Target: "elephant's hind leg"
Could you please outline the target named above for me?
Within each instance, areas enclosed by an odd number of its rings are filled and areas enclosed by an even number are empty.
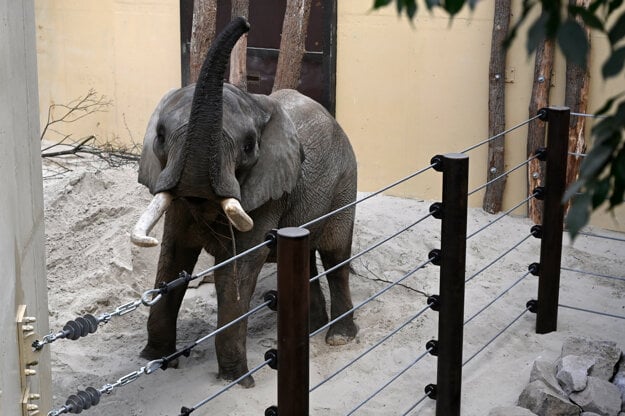
[[[328,320],[328,315],[326,309],[326,302],[321,287],[319,279],[315,279],[310,285],[310,307],[309,328],[310,332],[313,332],[327,324]],[[318,275],[318,271],[316,263],[316,254],[315,250],[311,250],[310,255],[310,267],[309,265],[311,279]]]
[[[330,345],[343,345],[354,339],[358,331],[357,327],[353,320],[353,312],[349,312],[353,307],[350,293],[349,282],[349,262],[329,273],[327,277],[331,298],[331,319],[333,320],[344,314],[346,314],[343,318],[331,325],[326,335],[326,342]],[[348,249],[346,253],[331,251],[328,252],[320,251],[321,258],[325,269],[328,270],[336,265],[349,258],[350,253]]]

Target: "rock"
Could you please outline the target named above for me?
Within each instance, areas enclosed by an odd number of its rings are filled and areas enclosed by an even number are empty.
[[[556,368],[554,364],[548,361],[540,360],[536,360],[533,365],[530,374],[530,383],[534,381],[539,380],[543,382],[550,387],[559,393],[565,396],[565,394],[556,378]]]
[[[585,356],[595,358],[595,363],[590,371],[589,376],[596,377],[608,381],[610,381],[614,375],[616,366],[620,358],[621,350],[617,346],[615,342],[609,341],[593,341],[580,338],[574,337],[566,340],[562,348],[562,357],[569,355]]]
[[[516,407],[498,407],[493,409],[489,412],[488,416],[538,416],[529,410],[522,407],[514,406]]]
[[[620,361],[618,370],[612,381],[612,382],[619,390],[621,394],[621,399],[623,403],[621,410],[625,410],[625,356],[623,356]]]
[[[579,416],[580,412],[580,408],[567,399],[562,393],[550,387],[544,382],[540,380],[535,380],[527,385],[519,397],[517,405],[528,409],[539,416]]]
[[[598,414],[593,412],[583,412],[579,415],[582,416],[602,416]]]
[[[567,395],[586,389],[587,380],[589,371],[595,363],[594,359],[587,356],[568,355],[561,358],[556,365],[557,372],[556,377],[562,388]]]
[[[582,408],[583,411],[596,413],[602,416],[617,416],[621,409],[621,394],[616,386],[609,382],[599,378],[590,376],[587,381],[587,385],[584,391],[573,393],[569,396],[570,400]]]

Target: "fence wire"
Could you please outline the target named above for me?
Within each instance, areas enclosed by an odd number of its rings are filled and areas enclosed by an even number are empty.
[[[625,281],[625,277],[620,277],[591,272],[565,267],[561,267],[561,270],[573,272],[603,278],[622,281]]]
[[[532,234],[529,234],[520,241],[518,242],[509,249],[507,250],[502,254],[496,258],[487,265],[475,273],[470,277],[465,280],[465,284],[467,283],[483,272],[494,264],[508,254],[515,249],[532,236]]]
[[[420,399],[402,414],[402,416],[406,416],[411,412],[425,400],[429,396],[426,394],[424,394]]]
[[[601,235],[587,232],[580,231],[578,234],[586,236],[604,239],[612,240],[616,241],[625,242],[625,238],[616,237],[612,236]]]
[[[517,170],[526,165],[533,160],[539,157],[539,155],[535,155],[522,162],[514,167],[494,178],[482,185],[474,189],[467,194],[468,197],[479,191],[485,188],[491,184],[498,181],[507,176],[511,173]]]
[[[573,310],[580,311],[584,312],[598,315],[603,316],[620,319],[624,319],[625,321],[625,316],[622,316],[608,313],[604,312],[587,309],[563,304],[559,304],[558,306],[562,308],[565,308]]]
[[[419,317],[426,311],[431,308],[428,304],[409,319],[398,327],[386,335],[355,358],[337,370],[324,380],[320,382],[308,391],[311,393],[315,390],[323,385],[348,368],[356,362],[371,352],[380,345],[396,334]]]
[[[496,139],[521,127],[542,116],[542,114],[537,114],[537,115],[525,121],[514,126],[495,135],[463,150],[459,153],[466,153],[475,149]]]
[[[405,373],[407,371],[413,367],[422,359],[429,354],[433,350],[429,347],[426,351],[421,354],[409,364],[405,367],[398,373],[393,376],[389,380],[376,390],[362,402],[359,404],[348,413],[347,416],[350,416],[376,396]]]
[[[538,192],[536,191],[530,195],[526,198],[511,208],[505,211],[487,224],[481,227],[470,234],[466,238],[467,240],[471,238],[494,224],[498,221],[510,214],[512,212],[520,207],[538,194]]]

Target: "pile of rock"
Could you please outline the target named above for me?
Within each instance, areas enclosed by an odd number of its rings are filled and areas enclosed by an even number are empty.
[[[591,341],[580,338],[570,338],[563,344],[561,356],[555,363],[539,360],[534,363],[530,376],[530,381],[519,397],[517,407],[498,408],[491,411],[488,416],[625,416],[625,358],[621,360],[622,352],[613,341]]]

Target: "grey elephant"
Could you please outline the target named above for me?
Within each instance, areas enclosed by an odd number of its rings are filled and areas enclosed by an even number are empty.
[[[131,240],[141,246],[157,245],[159,241],[148,234],[164,212],[165,221],[155,286],[175,279],[182,270],[191,272],[202,249],[212,254],[217,263],[263,242],[268,231],[275,228],[301,225],[356,200],[357,173],[355,156],[347,137],[333,117],[319,104],[294,90],[281,90],[268,96],[249,94],[223,82],[224,73],[232,48],[240,36],[250,29],[246,19],[239,18],[232,21],[214,42],[206,57],[197,84],[171,91],[163,97],[149,120],[140,162],[138,181],[148,187],[154,198],[133,229]],[[218,325],[223,326],[248,311],[258,275],[269,254],[269,249],[264,247],[217,271],[214,276],[218,303]],[[311,277],[317,274],[315,256],[317,250],[326,270],[350,258],[355,210],[353,206],[308,227],[311,234]],[[143,358],[154,359],[169,355],[176,350],[176,323],[179,309],[186,290],[186,286],[173,290],[151,308],[147,325],[148,341],[141,354]],[[232,380],[248,372],[246,353],[247,322],[243,320],[217,335],[215,341],[220,377]],[[331,301],[331,315],[333,319],[349,311],[352,307],[349,285],[349,264],[344,264],[327,275]],[[311,283],[310,302],[310,329],[314,330],[328,323],[325,300],[318,280]],[[332,345],[346,344],[356,336],[357,329],[351,313],[329,327],[325,341]],[[240,383],[249,388],[254,382],[250,375]]]

